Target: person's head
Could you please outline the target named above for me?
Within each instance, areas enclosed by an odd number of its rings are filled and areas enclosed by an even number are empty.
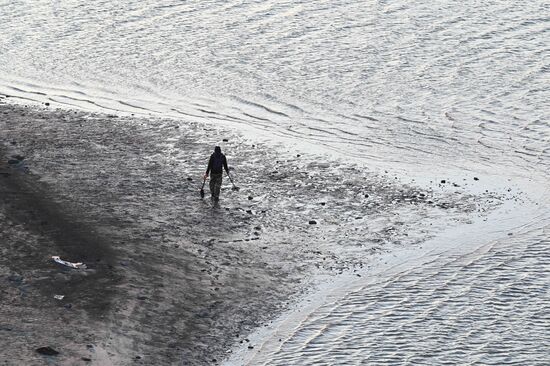
[[[221,154],[221,150],[220,146],[215,146],[214,152],[219,154],[220,152]]]

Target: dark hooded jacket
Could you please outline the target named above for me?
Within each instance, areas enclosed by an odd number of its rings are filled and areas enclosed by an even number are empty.
[[[210,157],[206,173],[207,175],[211,172],[213,174],[222,174],[224,168],[228,175],[229,173],[227,164],[227,160],[225,156],[221,151],[220,147],[216,146],[214,153]]]

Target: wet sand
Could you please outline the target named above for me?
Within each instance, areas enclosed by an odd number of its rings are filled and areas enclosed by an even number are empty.
[[[369,266],[371,254],[417,245],[449,225],[467,222],[472,215],[482,215],[507,197],[492,191],[474,197],[463,187],[480,183],[467,176],[460,182],[434,180],[431,188],[418,188],[411,182],[404,183],[390,175],[347,163],[270,147],[212,125],[171,119],[126,117],[7,103],[5,98],[0,98],[0,289],[2,304],[0,311],[0,359],[3,364],[54,365],[196,365],[217,364],[254,329],[265,326],[322,279]],[[218,207],[199,197],[201,177],[214,144],[220,144],[227,155],[239,191],[234,191],[226,178]],[[51,256],[87,264],[87,269],[71,269],[52,262]],[[56,356],[44,356],[34,350],[47,345],[60,352]],[[53,295],[66,295],[61,301]]]

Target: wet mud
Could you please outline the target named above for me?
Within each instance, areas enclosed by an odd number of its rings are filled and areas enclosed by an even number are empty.
[[[11,104],[2,99],[0,103],[0,293],[3,305],[0,309],[0,358],[4,364],[54,365],[162,365],[196,365],[217,364],[255,328],[264,326],[315,285],[315,279],[368,267],[370,254],[419,244],[446,226],[467,222],[472,215],[482,215],[515,193],[487,192],[474,197],[462,187],[481,183],[470,176],[459,182],[435,180],[429,189],[387,174],[345,162],[268,147],[213,125],[170,119],[125,117]],[[219,204],[213,205],[207,196],[201,200],[199,191],[209,154],[217,143],[226,153],[238,191],[233,190],[225,177]],[[52,262],[51,256],[87,264],[87,269],[72,269]],[[44,356],[35,349],[49,346],[60,354]],[[53,295],[65,295],[61,301]]]

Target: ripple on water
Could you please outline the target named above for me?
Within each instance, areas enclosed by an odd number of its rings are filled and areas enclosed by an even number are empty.
[[[498,241],[487,249],[464,255],[444,256],[418,267],[410,268],[387,279],[358,288],[335,300],[321,306],[295,326],[294,330],[272,352],[254,360],[257,364],[272,365],[294,365],[379,364],[492,364],[496,365],[517,364],[545,365],[549,363],[550,329],[550,263],[548,230],[549,225]]]
[[[282,138],[302,141],[345,154],[380,161],[431,165],[435,162],[471,167],[472,162],[488,168],[505,166],[513,170],[549,172],[548,86],[545,75],[548,52],[546,37],[548,20],[540,16],[549,10],[545,1],[536,0],[523,4],[508,2],[476,2],[465,5],[452,1],[441,1],[436,8],[426,2],[322,1],[265,2],[245,1],[195,1],[159,6],[157,1],[122,1],[115,4],[86,2],[26,4],[11,2],[2,5],[0,21],[13,29],[0,40],[0,93],[73,107],[146,114],[153,113],[223,123],[268,134],[269,139]]]

